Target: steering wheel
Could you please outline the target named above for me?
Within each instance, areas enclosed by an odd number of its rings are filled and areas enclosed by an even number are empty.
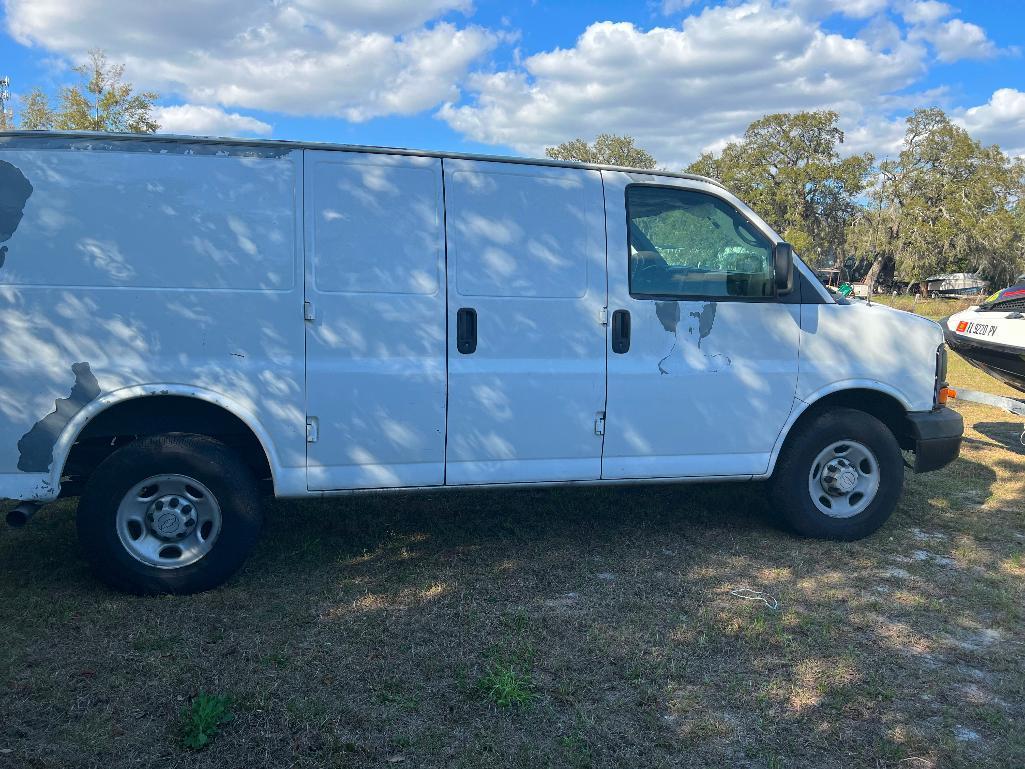
[[[739,239],[748,245],[753,246],[757,246],[761,245],[756,237],[746,230],[741,228],[736,220],[731,220],[732,226]]]

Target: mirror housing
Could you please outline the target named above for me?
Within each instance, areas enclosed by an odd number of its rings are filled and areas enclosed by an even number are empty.
[[[791,244],[782,241],[775,244],[773,248],[774,276],[777,295],[785,295],[793,292],[794,282],[794,263],[793,248]]]

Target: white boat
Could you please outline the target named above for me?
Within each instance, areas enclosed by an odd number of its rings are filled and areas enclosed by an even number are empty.
[[[970,363],[1020,391],[1025,392],[1025,305],[1025,280],[1018,284],[1002,290],[990,296],[981,304],[950,316],[942,322],[948,346]]]
[[[972,273],[946,273],[932,276],[923,281],[926,294],[931,298],[959,298],[985,295],[988,283]]]

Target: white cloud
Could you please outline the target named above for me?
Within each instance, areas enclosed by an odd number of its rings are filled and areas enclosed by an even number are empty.
[[[903,35],[901,29],[893,22],[884,16],[880,15],[875,17],[858,32],[858,37],[868,43],[873,49],[878,51],[891,50],[903,41]]]
[[[266,136],[272,132],[272,125],[254,118],[234,113],[229,113],[217,107],[186,104],[156,108],[154,116],[159,124],[161,133],[197,135],[204,136],[238,136],[251,135]]]
[[[977,139],[987,144],[998,143],[1004,151],[1012,155],[1025,156],[1025,92],[1009,87],[996,90],[986,104],[960,110],[955,113],[955,120]]]
[[[957,19],[943,20],[957,13],[957,9],[947,3],[936,0],[787,0],[787,7],[808,20],[821,19],[838,14],[852,18],[869,20],[868,26],[858,35],[880,50],[893,40],[906,37],[888,17],[886,11],[893,10],[902,18],[907,28],[906,38],[928,42],[933,46],[937,59],[947,62],[970,58],[986,58],[994,55],[999,51],[980,26]]]
[[[991,57],[997,53],[997,48],[980,26],[957,19],[952,19],[941,24],[930,26],[912,34],[930,42],[934,47],[938,59],[945,62],[952,62],[963,59],[975,59]]]
[[[954,9],[946,3],[935,0],[918,0],[911,2],[904,2],[899,8],[902,16],[909,24],[933,24],[953,13]]]
[[[949,63],[963,59],[978,59],[991,57],[999,51],[981,26],[955,18],[943,21],[957,12],[950,4],[936,0],[908,0],[898,5],[898,11],[909,26],[908,38],[925,41],[931,44],[938,60]]]
[[[133,0],[6,0],[8,30],[20,43],[37,42],[61,51],[84,50],[99,45],[123,48],[142,46],[157,53],[165,53],[182,46],[204,49],[237,36],[251,44],[266,36],[270,24],[280,25],[287,34],[292,34],[304,24],[310,25],[310,41],[320,32],[346,30],[393,35],[410,31],[449,12],[469,13],[473,8],[469,0],[377,0],[373,2],[347,3],[330,0],[278,0],[274,2],[253,2],[249,0],[221,0],[214,6],[207,0],[182,0],[144,3]]]
[[[483,28],[439,20],[448,13],[471,11],[470,0],[379,0],[373,3],[341,3],[330,0],[279,0],[275,1],[223,0],[213,13],[207,0],[146,3],[135,0],[7,0],[7,26],[14,39],[75,59],[92,47],[104,48],[112,60],[126,62],[129,77],[138,84],[181,96],[191,103],[265,109],[294,114],[335,115],[357,122],[378,116],[413,114],[458,96],[458,84],[472,63],[496,44],[497,37]]]
[[[578,136],[590,138],[601,131],[631,134],[663,163],[673,168],[691,162],[702,150],[721,146],[724,137],[740,135],[748,124],[768,112],[831,108],[839,111],[853,128],[882,107],[885,95],[911,85],[925,70],[924,46],[898,39],[886,53],[875,49],[863,40],[827,33],[819,24],[783,7],[756,2],[743,5],[710,8],[685,19],[681,27],[642,30],[629,23],[599,22],[588,27],[572,47],[536,54],[524,60],[522,67],[476,75],[467,83],[476,98],[466,105],[445,104],[438,115],[466,136],[481,142],[507,145],[534,155],[547,146]]]

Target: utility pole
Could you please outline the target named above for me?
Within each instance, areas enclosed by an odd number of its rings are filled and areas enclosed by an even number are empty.
[[[0,79],[0,130],[5,130],[13,128],[13,110],[8,109],[8,103],[10,100],[10,93],[9,89],[10,83],[10,78],[6,76]]]

